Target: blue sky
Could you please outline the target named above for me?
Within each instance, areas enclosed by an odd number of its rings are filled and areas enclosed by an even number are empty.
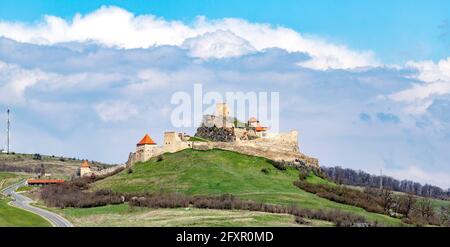
[[[450,3],[446,1],[313,1],[244,1],[115,1],[79,1],[71,4],[61,1],[19,1],[0,2],[0,109],[11,107],[13,114],[12,149],[18,152],[55,154],[113,162],[124,162],[144,133],[148,132],[160,143],[163,131],[170,130],[171,95],[178,90],[192,92],[194,83],[202,83],[205,90],[224,91],[279,91],[281,100],[280,125],[282,131],[298,129],[300,148],[304,153],[319,158],[321,164],[327,166],[337,165],[378,173],[381,167],[387,175],[450,187],[450,26]],[[177,130],[193,133],[194,127]]]

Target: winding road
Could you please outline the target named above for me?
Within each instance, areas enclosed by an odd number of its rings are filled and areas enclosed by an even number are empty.
[[[58,227],[73,227],[73,225],[67,220],[59,215],[49,211],[30,205],[33,201],[33,200],[23,195],[16,192],[17,188],[26,185],[25,180],[18,183],[9,186],[2,191],[3,194],[11,196],[14,200],[10,202],[10,205],[14,206],[21,209],[31,212],[40,216],[50,222],[53,226]]]

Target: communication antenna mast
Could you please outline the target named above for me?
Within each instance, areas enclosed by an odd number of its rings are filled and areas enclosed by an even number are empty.
[[[10,109],[7,109],[7,144],[6,149],[8,150],[6,150],[9,155],[10,151]]]
[[[380,190],[384,189],[383,188],[383,181],[382,168],[380,170]]]

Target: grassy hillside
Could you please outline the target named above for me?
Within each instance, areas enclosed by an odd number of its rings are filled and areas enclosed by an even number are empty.
[[[46,173],[51,173],[53,177],[68,179],[76,173],[82,162],[82,161],[74,158],[70,158],[54,156],[45,155],[29,154],[22,154],[18,153],[12,154],[8,154],[0,153],[0,171],[17,172],[25,172],[29,174],[35,175],[42,165],[43,165]],[[96,162],[90,165],[94,167],[103,168],[109,165],[100,162]]]
[[[51,224],[41,217],[29,212],[13,207],[7,204],[11,201],[7,198],[3,198],[3,195],[0,195],[0,226],[51,226]],[[0,172],[0,190],[1,190],[12,184],[16,183],[22,179],[27,177],[26,175],[18,173],[18,174],[14,173]]]
[[[27,177],[26,175],[18,173],[0,172],[0,191],[12,184],[21,180],[22,179]]]
[[[63,216],[72,222],[76,226],[153,226],[185,226],[189,227],[194,226],[295,226],[302,226],[295,222],[294,216],[290,215],[237,210],[219,210],[190,208],[162,209],[138,208],[131,208],[124,204],[118,205],[111,205],[100,207],[80,209],[81,208],[51,209],[51,210]],[[307,226],[333,226],[328,222],[316,220],[311,220]]]
[[[3,198],[5,199],[0,199],[0,226],[27,227],[47,227],[52,225],[49,222],[39,216],[24,210],[19,209],[8,205],[9,199]]]
[[[289,168],[284,171],[277,170],[264,158],[250,156],[228,151],[220,150],[199,151],[193,150],[183,150],[183,151],[171,154],[164,154],[162,162],[154,159],[144,163],[138,163],[132,168],[132,172],[124,171],[116,175],[97,182],[93,184],[93,189],[110,189],[120,192],[149,192],[180,193],[192,195],[217,195],[225,193],[229,193],[241,198],[268,203],[288,205],[293,204],[303,208],[320,209],[338,209],[356,213],[365,217],[371,221],[377,221],[386,225],[397,225],[401,224],[400,220],[383,215],[371,213],[357,207],[333,202],[301,190],[293,185],[293,181],[298,180],[298,171]]]

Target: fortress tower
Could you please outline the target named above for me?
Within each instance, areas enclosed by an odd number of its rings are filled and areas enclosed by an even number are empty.
[[[230,115],[230,111],[228,105],[225,103],[217,103],[216,106],[216,116],[220,118],[228,119],[229,115]]]
[[[143,162],[147,160],[152,157],[156,156],[163,153],[163,152],[162,148],[155,143],[151,137],[147,134],[141,139],[141,141],[137,143],[136,151],[135,156],[136,161],[140,161]]]
[[[81,165],[80,168],[80,175],[81,177],[88,176],[91,174],[92,174],[90,167],[90,165],[86,159]]]

